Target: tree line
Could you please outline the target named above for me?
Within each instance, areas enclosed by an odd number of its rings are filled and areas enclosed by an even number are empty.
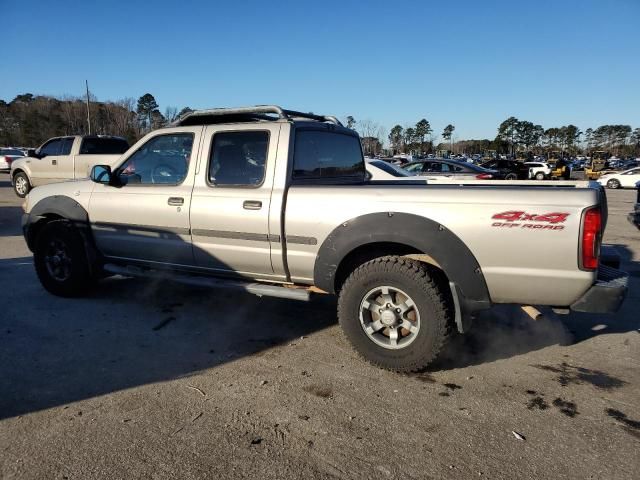
[[[620,155],[640,155],[640,128],[633,129],[628,125],[605,125],[595,128],[588,128],[583,132],[573,124],[559,127],[544,128],[529,121],[520,120],[512,116],[501,123],[498,127],[496,136],[493,140],[487,139],[453,141],[454,125],[448,124],[440,135],[444,141],[437,144],[433,141],[437,138],[428,119],[422,119],[412,126],[402,126],[397,124],[391,129],[387,138],[389,147],[388,151],[393,154],[402,153],[424,154],[433,153],[439,150],[447,150],[458,153],[481,154],[494,149],[497,153],[514,154],[521,152],[546,153],[557,151],[568,154],[589,153],[596,150],[603,150]],[[377,154],[383,151],[382,145],[384,136],[382,126],[378,130],[378,135],[370,139],[353,116],[347,116],[346,126],[357,130],[363,138],[364,154]],[[372,121],[366,121],[365,125],[370,125]]]
[[[572,154],[602,150],[621,155],[640,154],[640,128],[633,129],[628,125],[605,125],[580,131],[575,125],[548,128],[511,116],[499,125],[495,139],[465,140],[454,141],[455,125],[448,124],[440,135],[435,134],[430,122],[424,117],[411,126],[395,125],[388,134],[380,124],[370,120],[357,120],[352,116],[347,116],[345,125],[360,132],[365,155],[381,154],[386,141],[389,153],[433,153],[438,149],[470,154],[494,150],[500,153],[515,153],[521,151],[530,151],[537,153],[560,151]],[[54,136],[84,134],[88,133],[86,98],[68,96],[59,98],[26,93],[18,95],[9,102],[0,99],[0,145],[34,147]],[[129,97],[114,101],[101,102],[90,95],[89,107],[91,122],[91,133],[117,135],[133,143],[151,130],[167,125],[191,109],[187,107],[179,109],[169,106],[162,113],[153,94],[145,93],[136,100]],[[435,145],[437,137],[442,137],[443,141]]]
[[[67,135],[85,135],[89,133],[87,118],[87,106],[85,98],[68,96],[60,98],[26,93],[18,95],[9,102],[0,99],[0,145],[30,147],[38,146],[51,137]],[[167,107],[163,113],[159,111],[159,106],[153,95],[146,93],[136,100],[132,98],[124,98],[119,100],[100,102],[94,97],[90,95],[89,108],[92,134],[118,135],[125,138],[132,144],[151,130],[164,126],[192,109],[186,107],[179,111],[176,107]]]

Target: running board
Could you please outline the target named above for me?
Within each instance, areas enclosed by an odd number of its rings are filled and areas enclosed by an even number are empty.
[[[261,297],[264,296],[282,298],[301,301],[309,301],[311,294],[309,290],[301,288],[295,288],[229,279],[221,279],[217,278],[184,274],[164,271],[152,270],[131,266],[123,266],[112,264],[104,264],[103,269],[107,272],[123,276],[149,278],[172,281],[192,286],[212,288],[223,288],[241,290]]]

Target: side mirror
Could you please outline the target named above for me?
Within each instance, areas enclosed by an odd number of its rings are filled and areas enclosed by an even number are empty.
[[[91,168],[90,178],[93,182],[97,183],[106,184],[110,184],[112,174],[110,165],[96,165]]]
[[[28,157],[39,158],[38,153],[36,149],[28,149],[26,153],[26,154]]]

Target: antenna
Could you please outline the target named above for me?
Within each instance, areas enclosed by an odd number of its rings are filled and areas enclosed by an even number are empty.
[[[89,93],[88,82],[89,81],[85,80],[86,88],[86,98],[87,114],[88,132],[89,136],[91,134],[91,130],[90,109],[90,100]]]

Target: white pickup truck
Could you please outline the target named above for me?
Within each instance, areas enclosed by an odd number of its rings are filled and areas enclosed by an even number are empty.
[[[33,189],[24,204],[23,229],[41,284],[52,294],[69,297],[84,294],[93,281],[112,274],[177,280],[192,285],[238,288],[259,295],[307,300],[311,293],[338,294],[338,318],[346,336],[358,352],[377,366],[400,371],[420,370],[436,358],[454,328],[465,333],[474,314],[495,304],[547,305],[565,310],[600,313],[615,312],[624,300],[629,275],[617,269],[617,259],[599,253],[607,216],[606,193],[596,182],[511,182],[487,180],[456,184],[372,180],[367,176],[359,136],[332,117],[289,111],[276,106],[191,111],[170,127],[148,133],[113,165],[94,165],[90,180],[49,185]],[[526,254],[542,246],[545,256]]]
[[[87,136],[68,136],[51,138],[37,149],[29,151],[27,157],[12,162],[10,173],[15,192],[19,197],[24,198],[33,187],[45,184],[79,179],[88,177],[92,167],[97,164],[111,164],[119,159],[121,155],[129,148],[128,142],[121,137],[97,135]]]

